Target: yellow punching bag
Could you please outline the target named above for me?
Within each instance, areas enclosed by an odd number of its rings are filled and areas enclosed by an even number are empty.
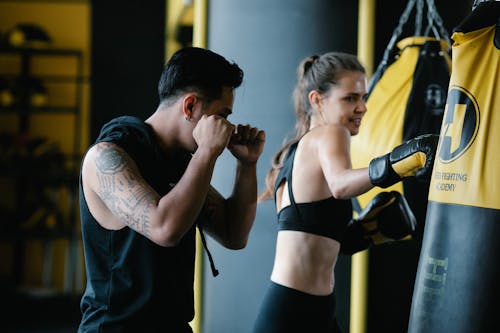
[[[375,85],[367,101],[367,112],[362,121],[362,129],[359,134],[352,139],[352,159],[354,167],[367,167],[373,158],[383,155],[401,143],[420,134],[431,133],[438,133],[439,127],[434,128],[434,124],[441,124],[442,115],[446,95],[443,86],[448,85],[450,60],[446,52],[448,46],[446,41],[439,41],[435,38],[427,37],[409,37],[398,42],[397,46],[399,50],[397,58],[387,69]],[[423,62],[422,52],[432,49],[437,55],[437,64],[427,70],[433,77],[431,83],[427,77],[425,82],[418,82],[415,77],[419,60]],[[388,189],[376,188],[358,197],[359,204],[363,207],[379,192],[384,191],[396,190],[403,194],[403,183],[399,182]],[[435,106],[427,109],[423,108],[413,111],[418,100],[426,103],[425,99],[415,98],[416,90],[421,83],[428,85],[419,91],[430,99]],[[430,119],[426,124],[409,120],[417,117]]]
[[[352,164],[354,168],[367,167],[372,159],[385,154],[401,143],[422,134],[439,132],[445,107],[447,90],[450,78],[451,62],[449,54],[448,34],[443,27],[432,0],[427,1],[428,28],[426,33],[417,33],[413,36],[399,39],[402,26],[408,22],[411,11],[419,6],[424,4],[424,0],[410,0],[390,41],[383,58],[370,83],[367,105],[367,112],[364,116],[359,134],[352,138],[351,147]],[[382,191],[397,191],[404,195],[417,220],[417,230],[409,240],[383,244],[370,248],[366,270],[352,271],[353,276],[367,275],[367,292],[366,298],[367,317],[356,319],[366,321],[368,331],[403,332],[407,330],[408,321],[426,214],[429,186],[429,182],[420,182],[411,177],[386,189],[375,188],[357,198],[354,203],[362,210],[373,197]],[[351,307],[351,318],[358,318],[356,311],[362,304]],[[436,31],[440,29],[441,33],[430,35],[428,31]]]
[[[363,118],[360,133],[352,138],[351,150],[353,167],[360,168],[368,166],[371,160],[388,152],[401,143],[422,134],[439,133],[446,99],[446,93],[450,77],[451,59],[447,52],[449,48],[448,34],[444,28],[432,0],[427,0],[429,23],[425,34],[418,34],[422,28],[416,29],[416,35],[402,39],[396,43],[413,9],[417,8],[417,15],[422,9],[425,0],[410,0],[401,16],[400,20],[386,49],[383,58],[371,80],[368,94],[367,107],[368,111]],[[378,192],[394,190],[404,194],[416,216],[418,222],[424,222],[425,215],[420,212],[426,210],[429,183],[422,185],[410,178],[398,183],[387,189],[375,188],[364,194],[357,197],[357,202],[362,209]],[[435,36],[428,36],[431,28],[435,31],[437,26],[442,31]],[[418,192],[420,198],[408,198],[410,192]],[[411,189],[408,193],[404,193],[406,188]]]
[[[498,310],[500,266],[497,259],[500,254],[500,78],[500,2],[483,2],[456,28],[452,38],[454,42],[452,49],[452,70],[445,112],[442,123],[438,153],[430,185],[426,224],[413,296],[409,326],[409,333],[465,332],[499,332],[500,318]]]

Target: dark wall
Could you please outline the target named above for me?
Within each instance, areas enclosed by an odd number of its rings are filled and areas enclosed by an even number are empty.
[[[107,1],[92,1],[91,92],[91,142],[95,139],[101,126],[113,117],[120,115],[135,115],[144,119],[156,109],[158,103],[157,90],[157,83],[160,76],[164,61],[165,29],[165,0],[148,1],[146,6],[143,1],[133,0],[128,1],[108,0]]]

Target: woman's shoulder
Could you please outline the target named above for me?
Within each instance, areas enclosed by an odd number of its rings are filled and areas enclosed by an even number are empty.
[[[297,152],[300,155],[306,153],[308,159],[314,160],[314,156],[319,156],[325,154],[329,155],[334,151],[345,151],[350,145],[350,134],[344,127],[332,124],[318,126],[312,129],[302,137],[298,143]]]
[[[308,141],[311,143],[315,143],[324,145],[326,143],[331,142],[335,142],[342,139],[344,140],[349,138],[350,134],[348,130],[344,127],[339,125],[333,124],[324,125],[318,126],[310,130],[300,141]]]

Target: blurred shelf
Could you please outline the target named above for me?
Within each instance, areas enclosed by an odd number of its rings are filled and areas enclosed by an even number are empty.
[[[41,107],[29,107],[29,109],[28,113],[68,113],[75,114],[75,107],[63,106],[45,106]],[[3,112],[4,114],[9,113],[14,113],[25,112],[25,108],[18,106],[14,106],[10,107],[0,107],[0,116]]]
[[[69,241],[67,258],[68,289],[72,288],[71,278],[76,270],[76,243],[79,237],[78,227],[78,180],[80,160],[80,120],[82,103],[83,83],[89,79],[83,77],[82,51],[73,49],[45,48],[8,48],[0,47],[1,78],[5,81],[6,89],[12,92],[12,100],[0,107],[0,119],[7,119],[17,126],[17,134],[0,134],[0,207],[0,241],[14,243],[12,277],[16,288],[24,284],[24,266],[29,264],[30,260],[25,247],[27,241],[38,240],[48,244],[55,240],[63,239]],[[52,140],[62,128],[58,128],[58,118],[72,123],[63,123],[72,136],[72,141],[63,152],[61,148],[64,139]],[[31,121],[43,122],[49,129],[43,137],[34,135],[31,131],[36,132],[30,124]],[[49,268],[51,260],[50,250],[45,250],[44,259]],[[31,97],[39,94],[43,96],[42,101]],[[45,114],[57,117],[37,117]]]
[[[76,56],[82,56],[82,52],[76,49],[54,48],[50,47],[40,48],[34,48],[12,47],[8,47],[2,46],[0,49],[0,53],[5,54],[17,55],[19,54],[42,55],[58,55],[63,56],[67,55]]]

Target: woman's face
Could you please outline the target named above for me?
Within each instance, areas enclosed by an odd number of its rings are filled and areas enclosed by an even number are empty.
[[[348,129],[352,136],[358,134],[362,119],[367,110],[365,100],[367,95],[366,86],[366,77],[364,73],[357,71],[345,71],[338,80],[338,84],[332,87],[323,97],[321,107],[324,119],[327,123],[340,125]]]

